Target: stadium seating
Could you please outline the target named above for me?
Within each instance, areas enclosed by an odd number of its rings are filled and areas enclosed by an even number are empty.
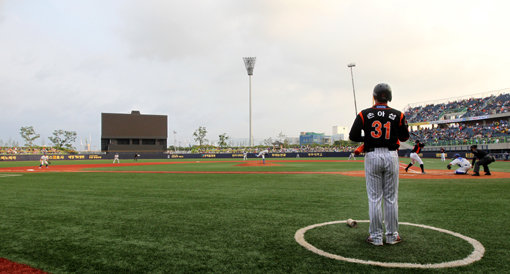
[[[426,122],[433,122],[474,117],[480,120],[472,121],[465,120],[461,122],[451,123],[443,123],[429,128],[419,127],[419,129],[413,131],[416,136],[430,145],[437,146],[460,145],[502,143],[506,143],[510,142],[510,135],[508,121],[508,117],[488,119],[490,115],[505,113],[510,113],[510,94],[506,93],[505,94],[486,96],[487,97],[465,99],[435,104],[429,104],[408,108],[405,112],[406,117],[410,125]]]
[[[430,104],[423,106],[418,106],[410,108],[405,111],[405,114],[409,123],[414,123],[435,121],[442,120],[446,113],[463,113],[459,118],[475,117],[492,114],[505,113],[510,112],[510,94],[501,94],[499,95],[492,95],[487,97],[466,99],[446,103]]]
[[[432,128],[424,128],[413,131],[413,133],[425,142],[434,145],[454,145],[477,144],[489,143],[510,142],[509,122],[505,120],[500,120],[500,121],[484,125],[480,124],[468,125],[464,123],[459,124],[459,126],[452,126]]]

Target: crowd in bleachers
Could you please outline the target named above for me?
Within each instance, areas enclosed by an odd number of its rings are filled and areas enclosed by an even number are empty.
[[[351,152],[357,148],[354,146],[302,146],[288,147],[270,146],[248,147],[239,147],[241,148],[233,147],[224,148],[214,147],[194,147],[187,150],[172,151],[170,150],[166,152],[171,154],[178,153],[176,154],[191,153],[209,153],[213,154],[226,153],[242,154],[243,152],[252,153],[257,153],[262,150],[268,149],[270,153],[290,153],[313,152]]]
[[[0,154],[18,155],[35,154],[41,154],[45,153],[52,154],[66,154],[67,152],[51,147],[45,148],[47,147],[0,147]]]
[[[501,120],[484,125],[480,123],[470,124],[461,123],[447,127],[423,128],[412,131],[416,137],[430,144],[462,144],[485,143],[496,143],[510,140],[509,124],[507,120]]]
[[[291,147],[269,146],[247,147],[228,147],[222,148],[213,146],[182,148],[177,151],[173,150],[168,150],[167,153],[171,154],[178,153],[176,154],[195,153],[209,153],[213,154],[224,153],[239,153],[241,154],[246,151],[248,153],[257,153],[262,150],[268,149],[270,153],[285,153],[308,152],[350,152],[357,148],[354,146],[329,146],[325,145],[323,146],[295,146]],[[51,147],[47,148],[35,147],[0,147],[0,154],[5,155],[17,155],[40,154],[46,153],[49,154],[67,154],[68,152],[56,149]]]
[[[413,123],[429,121],[436,121],[445,119],[445,114],[458,114],[457,118],[461,118],[481,116],[485,115],[510,112],[510,94],[493,95],[481,98],[473,98],[449,102],[447,103],[431,104],[409,108],[404,112],[409,123]]]

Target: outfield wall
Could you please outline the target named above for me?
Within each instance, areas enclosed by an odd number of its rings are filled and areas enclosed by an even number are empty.
[[[149,152],[147,153],[137,153],[140,155],[137,159],[200,159],[198,158],[207,159],[217,159],[234,158],[243,159],[243,153],[212,153],[190,154],[172,154],[153,152]],[[294,158],[301,157],[305,158],[314,157],[348,157],[350,153],[348,152],[302,152],[298,153],[270,153],[266,158]],[[50,161],[53,160],[90,160],[109,159],[113,160],[115,153],[106,153],[104,154],[87,154],[65,155],[48,155]],[[39,161],[41,155],[0,155],[0,161]],[[135,153],[118,153],[121,160],[134,159]],[[257,158],[255,153],[248,153],[248,158]]]
[[[243,159],[243,153],[213,153],[191,154],[171,154],[154,152],[152,153],[139,153],[139,159]],[[312,158],[349,157],[350,152],[294,152],[292,153],[270,153],[266,158]],[[63,155],[48,155],[50,161],[55,160],[99,160],[104,159],[113,161],[114,153],[106,153],[104,154],[85,154]],[[42,155],[0,155],[0,161],[39,161],[41,156]],[[473,154],[469,151],[463,150],[465,151],[451,151],[447,152],[446,159],[451,159],[455,154],[459,153],[461,156],[469,159],[473,157]],[[421,158],[441,158],[441,153],[435,152],[424,152],[419,154]],[[119,153],[120,160],[133,160],[135,153]],[[409,157],[410,150],[399,150],[399,157]],[[499,159],[503,159],[503,153],[495,152],[492,154]],[[248,153],[248,158],[257,158],[255,153]],[[363,158],[363,155],[361,155],[356,158]]]

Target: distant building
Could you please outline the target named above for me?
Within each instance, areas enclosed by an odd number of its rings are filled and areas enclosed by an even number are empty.
[[[290,145],[299,145],[300,143],[300,138],[298,137],[286,137],[286,139]]]
[[[125,152],[129,151],[136,152],[154,152],[165,151],[167,148],[167,138],[168,132],[167,119],[167,115],[143,115],[138,111],[132,111],[130,114],[101,113],[101,151],[108,152]]]
[[[299,144],[302,145],[320,144],[321,145],[325,144],[329,144],[331,140],[331,136],[327,136],[323,133],[307,132],[301,132],[299,138]]]
[[[332,127],[332,131],[331,142],[333,143],[336,141],[343,141],[348,140],[348,136],[350,129],[346,127],[338,126],[334,126]]]

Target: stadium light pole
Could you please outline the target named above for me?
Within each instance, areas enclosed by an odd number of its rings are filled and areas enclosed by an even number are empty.
[[[174,151],[176,151],[176,145],[177,147],[176,140],[176,135],[177,133],[174,129],[173,133],[174,137]]]
[[[354,64],[356,63],[350,63],[346,66],[350,68],[351,76],[352,86],[354,98],[355,114],[356,115],[358,114],[357,110],[357,106],[355,92],[354,82],[353,73],[353,67],[357,66]]]
[[[256,59],[256,57],[243,57],[243,58],[245,65],[249,78],[249,146],[253,146],[253,142],[252,123],[252,101],[251,103],[252,94],[251,81],[253,74],[254,67]]]

